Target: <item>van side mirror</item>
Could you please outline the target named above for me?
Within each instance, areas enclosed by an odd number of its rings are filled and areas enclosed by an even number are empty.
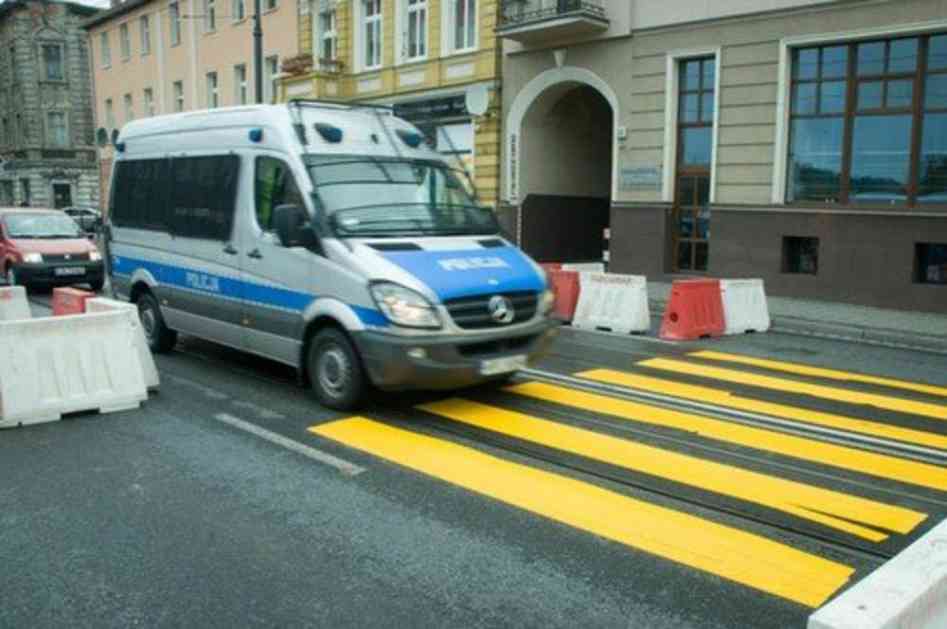
[[[316,236],[309,222],[309,217],[304,208],[293,205],[280,205],[275,208],[273,217],[277,235],[284,247],[298,247],[313,248],[317,243]]]

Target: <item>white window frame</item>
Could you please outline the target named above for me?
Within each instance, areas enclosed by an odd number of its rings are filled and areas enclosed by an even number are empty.
[[[244,105],[248,104],[250,99],[247,66],[246,64],[237,64],[233,67],[234,83],[234,105]]]
[[[141,56],[148,56],[151,52],[150,15],[142,15],[139,20]]]
[[[124,22],[119,26],[120,44],[120,50],[123,61],[129,61],[131,57],[130,33],[129,31],[128,22]]]
[[[429,15],[428,0],[406,0],[398,0],[398,8],[396,30],[400,37],[399,62],[404,63],[409,63],[421,61],[428,59],[429,43]],[[410,27],[413,20],[418,20],[418,14],[422,15],[419,23],[423,25],[423,37],[419,37],[417,42],[423,49],[423,53],[412,56],[410,52],[411,44]],[[418,34],[422,33],[419,28]]]
[[[67,148],[69,145],[69,126],[68,117],[64,111],[58,110],[46,111],[45,120],[45,145],[55,148]],[[55,115],[61,116],[62,124],[62,140],[61,142],[54,139],[51,134],[52,126],[51,117]]]
[[[662,200],[669,203],[674,201],[678,157],[677,153],[679,92],[679,74],[680,62],[695,58],[714,56],[715,67],[714,108],[710,170],[710,181],[709,204],[716,202],[717,164],[720,110],[721,62],[721,48],[712,48],[671,51],[667,53],[666,62],[664,145],[663,167]]]
[[[144,117],[152,117],[156,115],[156,109],[155,105],[154,92],[153,88],[149,87],[143,89],[143,97]]]
[[[817,34],[783,38],[779,44],[779,60],[776,117],[776,130],[774,146],[774,164],[771,201],[774,205],[785,206],[787,202],[789,136],[791,111],[790,102],[792,59],[792,49],[818,45],[830,45],[834,43],[847,43],[855,40],[894,37],[935,32],[947,29],[947,19],[903,25],[898,27],[881,27],[842,32]]]
[[[216,32],[217,28],[216,4],[216,0],[204,0],[203,7],[204,5],[204,33],[207,34]]]
[[[181,27],[180,6],[180,2],[173,2],[168,5],[170,43],[172,47],[177,46],[181,43]]]
[[[455,21],[458,3],[462,1],[466,2],[469,0],[443,0],[442,7],[442,47],[445,52],[445,56],[470,53],[479,50],[480,30],[479,17],[482,8],[478,0],[474,0],[474,32],[472,45],[466,46],[459,46],[455,36]],[[467,27],[463,31],[467,33]]]
[[[220,108],[219,82],[219,77],[216,71],[205,72],[206,102],[206,108],[211,109]]]
[[[336,9],[330,9],[322,12],[313,11],[314,18],[313,23],[314,28],[313,37],[313,41],[316,42],[315,49],[318,52],[314,55],[317,65],[321,66],[323,61],[338,61],[338,14]],[[331,56],[327,57],[323,55],[324,49],[324,44],[329,41],[331,52]],[[330,29],[324,28],[323,18],[329,15]]]
[[[277,90],[276,85],[276,81],[279,75],[279,55],[272,55],[265,57],[264,64],[265,75],[264,79],[264,99],[265,103],[273,103],[275,99]]]
[[[381,0],[354,0],[356,4],[356,25],[355,34],[357,69],[361,72],[378,70],[382,68],[384,63],[384,35],[383,30],[384,6]],[[377,29],[377,45],[378,55],[377,64],[369,64],[367,58],[367,31],[370,25],[372,29]],[[378,3],[378,13],[368,16],[366,12],[366,2]]]
[[[172,89],[174,100],[174,112],[183,112],[185,109],[185,104],[184,85],[183,81],[174,81],[172,84]]]
[[[246,7],[246,0],[232,0],[232,20],[235,24],[245,20],[247,16]]]
[[[114,110],[114,106],[113,99],[110,98],[106,99],[104,104],[105,114],[105,127],[110,130],[116,128],[116,124]]]
[[[125,119],[125,123],[127,123],[134,120],[134,107],[133,98],[130,93],[126,93],[123,98],[123,103]]]

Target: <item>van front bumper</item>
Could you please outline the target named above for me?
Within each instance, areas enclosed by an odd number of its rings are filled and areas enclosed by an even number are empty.
[[[548,350],[560,324],[553,320],[546,319],[512,332],[505,330],[489,334],[422,337],[406,337],[371,331],[355,333],[354,339],[370,379],[375,386],[384,391],[454,389],[474,385],[503,377],[505,374],[484,375],[481,370],[485,361],[525,355],[528,365],[542,358]]]

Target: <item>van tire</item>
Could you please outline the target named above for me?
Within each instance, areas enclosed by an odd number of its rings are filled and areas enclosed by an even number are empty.
[[[335,410],[349,411],[359,406],[363,401],[367,391],[367,381],[358,354],[348,337],[338,329],[329,327],[321,330],[311,340],[307,358],[307,370],[311,387],[316,397],[322,405]]]
[[[150,349],[155,353],[166,353],[172,350],[177,341],[177,332],[169,329],[166,325],[158,303],[152,293],[146,291],[140,294],[136,300],[136,304],[144,333]]]

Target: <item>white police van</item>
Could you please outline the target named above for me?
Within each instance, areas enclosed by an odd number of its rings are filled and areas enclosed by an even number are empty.
[[[384,390],[456,388],[507,376],[538,358],[550,344],[556,324],[547,317],[553,303],[541,268],[501,236],[493,212],[476,204],[461,174],[427,145],[416,128],[383,109],[297,100],[285,105],[243,107],[148,118],[127,124],[116,142],[109,215],[110,274],[116,294],[137,304],[152,350],[170,351],[180,331],[300,368],[323,405],[340,409],[355,407],[370,384]]]

